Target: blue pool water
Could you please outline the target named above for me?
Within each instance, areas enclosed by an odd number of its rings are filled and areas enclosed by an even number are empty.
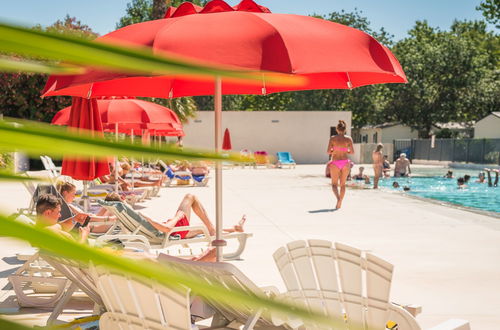
[[[380,186],[390,190],[402,190],[402,187],[409,186],[411,190],[406,193],[418,196],[442,201],[483,210],[495,212],[500,212],[500,182],[498,187],[488,187],[488,183],[476,183],[477,177],[472,177],[466,187],[462,189],[457,189],[457,182],[456,178],[452,179],[448,179],[438,176],[431,177],[392,178],[385,179],[381,181]],[[397,189],[392,188],[392,183],[397,180],[401,187]]]

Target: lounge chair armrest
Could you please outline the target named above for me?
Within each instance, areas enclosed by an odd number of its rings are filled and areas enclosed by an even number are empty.
[[[124,243],[126,246],[128,242],[135,242],[139,241],[145,248],[145,250],[149,251],[151,247],[149,242],[147,238],[141,235],[119,234],[115,235],[103,235],[98,237],[95,242],[95,246],[100,246],[111,240],[118,239]]]
[[[412,315],[415,317],[421,313],[422,313],[422,307],[421,305],[411,304],[409,305],[402,305],[402,307]]]
[[[436,326],[429,329],[430,330],[471,330],[469,321],[461,319],[450,319]]]
[[[414,317],[415,317],[421,313],[422,313],[422,307],[421,305],[413,304],[401,304],[392,302],[392,304],[402,308],[412,315]]]
[[[279,290],[276,286],[265,286],[259,288],[265,293],[268,298],[273,298],[281,295],[281,294]]]

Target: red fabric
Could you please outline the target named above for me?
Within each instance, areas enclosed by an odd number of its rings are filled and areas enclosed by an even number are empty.
[[[222,148],[224,150],[231,150],[232,148],[231,142],[230,133],[228,128],[226,128],[224,134]]]
[[[392,53],[368,34],[350,27],[313,17],[287,14],[272,14],[261,9],[252,1],[246,0],[233,8],[219,0],[209,2],[201,11],[191,4],[185,3],[169,14],[170,18],[145,22],[124,27],[97,39],[99,43],[132,44],[151,47],[154,53],[160,54],[166,52],[195,60],[229,67],[261,72],[261,80],[252,82],[223,79],[222,94],[265,94],[285,91],[321,89],[347,89],[371,84],[388,83],[402,83],[407,81],[402,68]],[[131,96],[163,97],[163,98],[214,94],[214,79],[205,77],[165,76],[139,77],[90,69],[85,74],[69,76],[50,76],[43,92],[45,96],[56,95],[93,96],[91,97],[122,95]],[[265,81],[270,74],[268,71],[290,74],[306,78],[305,85],[293,86]]]
[[[94,99],[87,99],[74,97],[67,125],[80,132],[85,131],[90,131],[94,132],[95,136],[102,136],[103,129],[98,109],[97,101]],[[107,160],[97,159],[95,157],[85,158],[70,158],[64,157],[63,161],[61,174],[69,176],[77,180],[92,180],[96,178],[110,173]]]
[[[156,131],[161,132],[161,136],[183,136],[182,124],[175,112],[170,109],[154,103],[136,99],[99,99],[97,102],[101,120],[105,131],[111,132],[115,132],[115,124],[118,124],[118,129],[120,133],[125,133],[130,134],[131,130],[135,130],[135,135],[141,135],[142,130],[146,129],[152,132]],[[68,125],[70,117],[71,107],[67,107],[57,112],[52,121],[52,124],[59,125]]]
[[[176,223],[175,227],[190,226],[189,221],[186,216],[185,213],[182,218]],[[179,232],[173,233],[176,234],[180,235],[181,239],[185,238],[187,235],[189,231],[181,231]]]

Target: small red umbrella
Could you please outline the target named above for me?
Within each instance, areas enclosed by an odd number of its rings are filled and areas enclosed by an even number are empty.
[[[161,105],[133,98],[115,98],[111,99],[98,99],[97,103],[104,130],[110,132],[130,133],[133,129],[136,135],[146,129],[152,132],[157,131],[162,131],[165,136],[168,132],[172,132],[172,136],[176,136],[179,134],[184,134],[182,130],[182,125],[177,115],[172,110]],[[71,107],[67,107],[57,112],[52,121],[52,124],[59,125],[68,125],[70,117]]]
[[[230,133],[228,128],[226,128],[224,134],[222,146],[223,151],[224,150],[231,150],[232,148],[231,142]]]
[[[68,125],[72,129],[80,132],[85,131],[93,132],[94,136],[103,136],[103,129],[97,103],[95,99],[87,99],[76,97],[74,96],[68,121]],[[93,157],[82,159],[84,158],[69,158],[65,157],[63,160],[61,174],[69,176],[77,180],[92,180],[98,177],[109,174],[109,168],[107,160],[97,159]]]

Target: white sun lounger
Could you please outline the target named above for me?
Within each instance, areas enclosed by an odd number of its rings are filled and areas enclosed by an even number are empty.
[[[157,330],[164,329],[168,330],[195,329],[191,323],[189,289],[181,287],[175,290],[161,286],[151,281],[143,281],[111,271],[103,266],[92,268],[95,274],[98,291],[103,301],[107,311],[101,316],[99,324],[100,329],[107,330],[119,329],[124,330],[135,330],[144,329]]]
[[[197,280],[201,280],[209,285],[216,283],[220,284],[228,288],[237,288],[243,290],[250,296],[274,297],[279,295],[277,288],[271,287],[259,288],[237,268],[233,265],[229,263],[220,263],[191,261],[160,254],[157,261],[164,264],[171,269],[178,270],[185,274],[192,274]],[[215,298],[214,299],[204,298],[205,303],[212,307],[216,312],[212,320],[211,328],[216,329],[222,328],[227,329],[238,329],[243,325],[243,329],[291,329],[288,325],[283,322],[283,318],[270,316],[262,310],[257,310],[250,306],[244,305],[237,308],[229,303],[225,303]]]
[[[371,329],[385,329],[387,322],[392,321],[398,324],[398,330],[417,330],[421,329],[414,317],[422,308],[403,307],[390,302],[389,298],[393,269],[393,265],[369,253],[364,253],[360,250],[343,244],[320,240],[310,240],[306,241],[294,241],[279,249],[273,255],[274,259],[287,288],[286,296],[304,307],[338,319],[345,318],[347,330],[359,325]],[[446,322],[438,329],[470,330],[468,321],[458,319]],[[322,327],[316,324],[306,324],[306,329],[317,329]]]

